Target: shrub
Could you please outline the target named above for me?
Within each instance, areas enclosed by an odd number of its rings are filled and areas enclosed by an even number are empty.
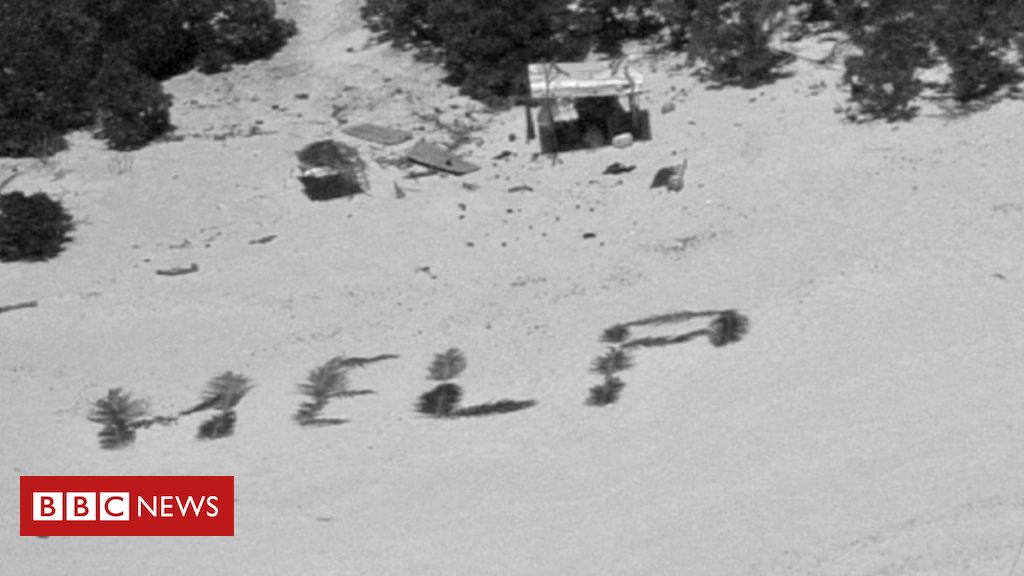
[[[1017,76],[1015,68],[1005,60],[1020,22],[1021,9],[1012,3],[972,0],[946,0],[934,14],[936,30],[933,34],[939,54],[944,58],[951,68],[950,84],[954,98],[961,103],[992,94],[1001,87],[1015,80]]]
[[[436,417],[446,417],[452,415],[461,400],[462,394],[461,388],[457,385],[453,383],[445,383],[437,386],[433,389],[421,395],[417,404],[417,410],[421,413]]]
[[[391,0],[368,0],[362,13],[373,28],[381,32],[381,38],[398,46],[416,46],[421,55],[438,57],[449,74],[449,81],[461,87],[463,92],[484,101],[497,102],[509,96],[527,94],[525,67],[530,62],[577,59],[585,54],[589,44],[587,26],[569,10],[569,0],[417,0],[408,3]]]
[[[689,31],[697,5],[698,0],[655,0],[655,9],[664,20],[669,33],[670,48],[680,49],[685,46],[689,37]]]
[[[62,147],[62,132],[101,123],[102,132],[116,150],[140,147],[169,128],[167,109],[171,104],[157,82],[200,65],[207,71],[224,70],[233,63],[266,57],[281,47],[295,31],[294,24],[275,18],[272,0],[150,0],[142,10],[138,4],[121,0],[26,0],[3,3],[4,18],[0,18],[0,63],[0,156],[45,156]]]
[[[771,48],[769,42],[776,29],[779,15],[784,12],[787,4],[784,0],[698,0],[692,13],[689,33],[691,56],[702,60],[706,68],[706,74],[709,79],[726,84],[736,84],[749,87],[774,79],[777,67],[785,60],[784,56]]]
[[[662,19],[658,17],[655,7],[656,0],[580,0],[577,16],[584,19],[595,38],[595,49],[599,52],[615,55],[621,54],[621,45],[624,40],[644,38],[662,27]]]
[[[151,77],[144,75],[121,56],[107,56],[92,86],[92,96],[101,126],[100,134],[114,150],[133,150],[141,147],[163,134],[171,128],[169,116],[171,98],[164,93],[159,82]]]
[[[101,447],[105,449],[113,449],[123,447],[133,442],[136,437],[136,429],[144,424],[144,418],[148,411],[148,406],[145,401],[132,398],[130,394],[124,392],[119,388],[115,388],[108,391],[107,396],[96,401],[93,408],[88,416],[88,420],[105,426],[99,433]]]
[[[27,197],[23,192],[17,191],[0,195],[0,261],[6,262],[21,260],[37,261],[52,258],[59,254],[63,248],[63,244],[70,241],[69,234],[74,228],[71,216],[66,212],[61,203],[40,192]]]
[[[230,68],[232,62],[246,62],[271,56],[286,44],[288,39],[298,33],[294,22],[277,19],[274,1],[264,0],[230,0],[219,4],[217,11],[209,13],[199,32],[198,66],[201,71],[207,73],[219,72]]]
[[[369,0],[361,7],[361,15],[370,29],[380,35],[380,39],[391,43],[400,49],[412,46],[427,47],[440,45],[441,39],[428,23],[428,11],[432,0]]]

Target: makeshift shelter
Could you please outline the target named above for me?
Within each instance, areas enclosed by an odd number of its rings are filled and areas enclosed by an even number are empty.
[[[549,153],[585,147],[609,146],[615,136],[628,133],[636,140],[649,140],[651,136],[650,113],[639,106],[643,80],[642,75],[631,69],[627,60],[622,59],[610,62],[582,63],[541,63],[528,65],[531,101],[526,106],[528,140],[539,137],[542,152]],[[538,107],[535,130],[532,107]],[[626,99],[626,108],[622,106],[622,99]]]
[[[320,201],[358,194],[365,191],[368,186],[365,176],[366,167],[355,149],[331,140],[322,140],[309,145],[297,152],[300,173],[298,178],[303,185],[305,193],[311,200]]]

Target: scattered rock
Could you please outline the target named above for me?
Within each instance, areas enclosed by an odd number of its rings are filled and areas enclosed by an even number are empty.
[[[663,104],[661,108],[661,112],[663,115],[668,114],[675,111],[677,106],[672,102],[668,102]]]
[[[631,172],[636,169],[636,165],[626,165],[616,162],[608,166],[607,166],[603,173],[607,175],[609,174],[613,175],[618,174],[627,173]]]
[[[512,193],[523,192],[533,192],[534,190],[533,188],[527,185],[518,185],[508,189],[508,192]]]
[[[583,234],[583,239],[591,239],[596,238],[596,233],[588,232]]]
[[[298,100],[304,100],[309,99],[309,94],[307,93],[298,93],[294,95],[294,98]]]
[[[634,141],[633,135],[629,133],[624,133],[615,136],[612,140],[612,146],[616,148],[626,148],[632,145]]]
[[[257,239],[250,240],[249,244],[253,245],[258,244],[265,244],[270,242],[276,239],[277,235],[268,235]]]

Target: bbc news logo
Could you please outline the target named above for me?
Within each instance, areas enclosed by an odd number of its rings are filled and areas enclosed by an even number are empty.
[[[234,536],[234,476],[22,476],[20,488],[20,519],[22,536]]]

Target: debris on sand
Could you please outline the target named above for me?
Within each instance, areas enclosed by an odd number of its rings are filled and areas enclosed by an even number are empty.
[[[305,193],[310,200],[321,201],[363,193],[368,186],[365,176],[366,167],[355,149],[332,140],[323,140],[311,144],[296,153],[300,164],[299,180],[303,185]]]
[[[461,175],[479,170],[480,167],[464,160],[460,157],[421,139],[407,154],[407,158],[414,163],[445,172],[457,175]]]
[[[176,267],[165,269],[158,269],[155,274],[166,276],[176,276],[194,273],[199,270],[198,264],[194,263],[187,267]]]
[[[603,174],[610,175],[614,175],[631,172],[636,169],[636,165],[626,165],[616,162],[606,167]]]
[[[383,145],[395,145],[406,141],[412,138],[412,133],[371,124],[358,124],[341,129],[343,132],[351,136]]]
[[[677,192],[683,189],[684,185],[684,178],[688,163],[688,160],[684,160],[681,164],[662,168],[657,172],[651,184],[650,188],[664,187],[673,192]]]
[[[3,313],[21,309],[33,308],[38,306],[38,301],[28,301],[10,305],[0,306],[0,313]]]

